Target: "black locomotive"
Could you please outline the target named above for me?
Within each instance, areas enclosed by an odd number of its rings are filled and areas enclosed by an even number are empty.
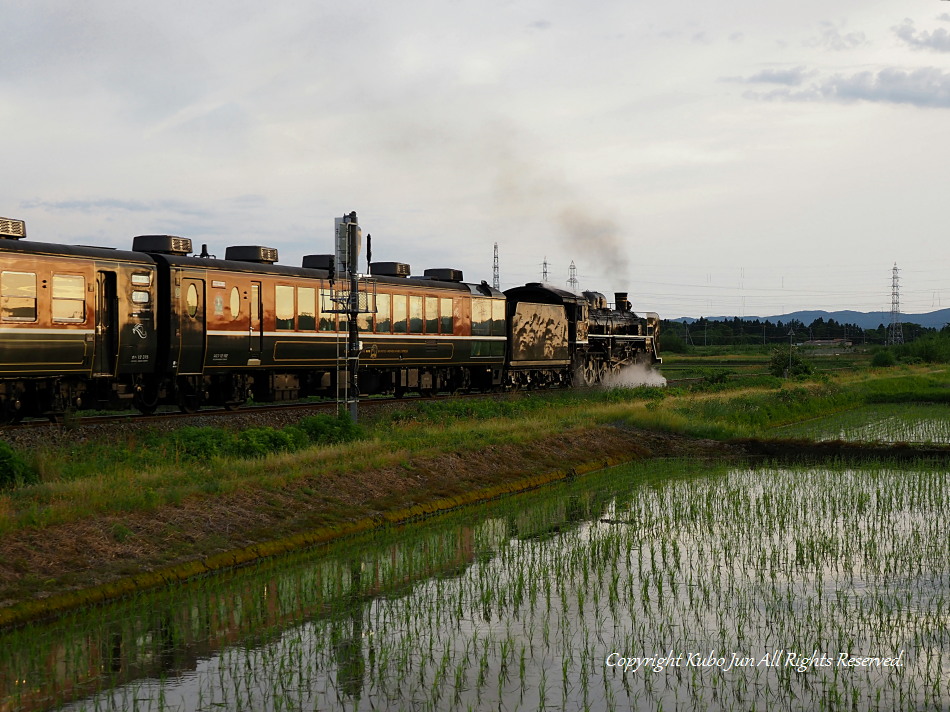
[[[190,412],[205,404],[238,407],[250,397],[263,402],[332,394],[346,374],[347,315],[337,304],[352,297],[334,276],[329,255],[307,256],[299,268],[277,264],[277,250],[258,246],[229,246],[223,259],[194,255],[190,239],[163,235],[137,236],[130,251],[27,242],[23,222],[0,219],[0,419],[9,423],[27,415],[54,415],[71,409],[133,406],[146,413],[167,402]],[[423,277],[410,277],[408,264],[372,263],[372,277],[361,278],[360,289],[366,306],[356,317],[360,340],[359,385],[361,393],[418,393],[595,384],[627,365],[658,362],[658,316],[637,317],[623,293],[618,295],[613,309],[600,293],[577,294],[534,282],[502,293],[485,284],[464,283],[461,272],[450,269],[426,270]]]

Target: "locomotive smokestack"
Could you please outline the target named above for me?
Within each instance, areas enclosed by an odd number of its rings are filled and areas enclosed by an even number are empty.
[[[617,292],[615,295],[615,307],[617,311],[626,312],[630,311],[632,306],[628,299],[628,293],[624,292]]]

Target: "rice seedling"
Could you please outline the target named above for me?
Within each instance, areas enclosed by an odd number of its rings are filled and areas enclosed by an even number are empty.
[[[946,471],[922,463],[913,467],[705,468],[689,463],[669,462],[616,469],[565,485],[261,565],[142,596],[86,615],[6,633],[0,639],[0,709],[177,710],[563,709],[944,709],[950,702],[947,653],[950,636],[950,482]]]
[[[946,405],[902,403],[898,404],[881,404],[871,405],[775,430],[776,434],[789,437],[806,437],[818,440],[840,440],[889,443],[906,442],[933,444],[950,444],[950,417]]]

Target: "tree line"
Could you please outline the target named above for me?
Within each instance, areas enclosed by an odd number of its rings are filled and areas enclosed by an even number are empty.
[[[883,345],[887,343],[888,325],[882,324],[873,329],[865,329],[853,323],[841,323],[832,318],[817,318],[808,325],[798,320],[776,321],[735,317],[731,320],[712,320],[701,318],[689,324],[666,320],[661,320],[661,344],[663,350],[674,352],[685,350],[692,346],[773,345],[787,344],[791,341],[797,344],[811,340],[844,339],[856,345]],[[903,340],[909,344],[926,336],[945,335],[950,336],[950,327],[945,326],[940,330],[906,322],[902,324]]]

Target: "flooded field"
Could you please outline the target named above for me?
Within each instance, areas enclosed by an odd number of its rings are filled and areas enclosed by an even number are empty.
[[[0,636],[0,710],[401,710],[946,709],[950,695],[950,475],[933,468],[748,469],[657,461],[642,466],[618,468],[568,484],[197,582]]]
[[[950,407],[944,404],[883,404],[863,407],[810,421],[776,429],[775,434],[782,437],[802,437],[818,440],[837,440],[891,443],[901,442],[935,444],[950,444]]]

